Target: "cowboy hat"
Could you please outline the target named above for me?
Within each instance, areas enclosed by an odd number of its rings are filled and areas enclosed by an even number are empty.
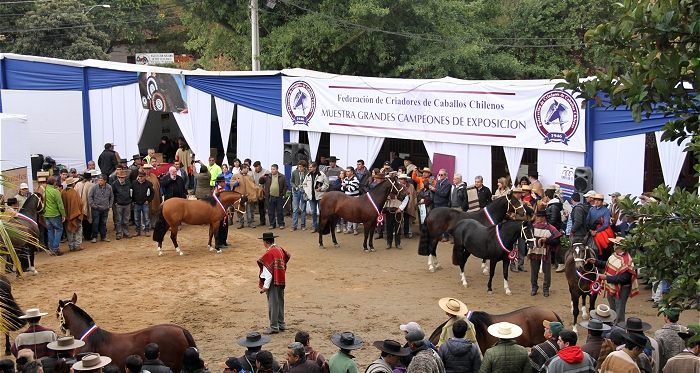
[[[651,344],[649,340],[645,335],[638,333],[633,333],[624,335],[623,336],[626,341],[626,342],[631,343],[638,346],[642,346],[642,347],[650,350],[654,350],[654,348]]]
[[[462,316],[466,315],[469,311],[468,307],[462,302],[453,298],[447,297],[439,300],[439,306],[446,312],[453,315]]]
[[[125,178],[126,176],[126,172],[122,170],[120,170],[116,172],[116,176],[119,178]]]
[[[142,166],[143,169],[150,169],[153,167],[149,164],[151,163],[144,163]]]
[[[268,336],[263,336],[258,332],[251,332],[246,335],[246,337],[237,341],[238,345],[246,347],[259,347],[271,341],[271,338]]]
[[[45,177],[38,177],[37,181],[40,182],[46,182],[47,180],[47,178]]]
[[[695,343],[700,342],[700,325],[696,324],[691,324],[687,326],[687,332],[677,332],[678,336],[685,341],[687,345],[691,343]]]
[[[14,197],[9,197],[11,198],[8,198],[6,203],[8,204],[6,205],[11,205],[18,204],[18,200],[15,198]]]
[[[523,191],[532,191],[532,186],[528,184],[524,185],[521,186],[521,187]]]
[[[92,353],[83,357],[82,360],[76,363],[72,366],[74,370],[92,370],[100,368],[105,366],[111,363],[112,359],[108,357],[104,356],[100,356],[99,353]]]
[[[424,167],[421,171],[421,173],[423,173],[427,172],[431,174],[432,176],[432,170],[428,167]]]
[[[593,196],[593,199],[605,200],[603,199],[605,198],[603,194],[598,193]]]
[[[584,321],[580,323],[581,326],[587,329],[591,330],[604,331],[609,330],[612,328],[611,327],[605,324],[600,320],[593,318],[592,318],[588,320],[590,321]]]
[[[63,337],[58,337],[56,341],[48,343],[47,347],[52,350],[70,350],[78,348],[84,346],[85,342],[80,340],[76,340],[73,336],[61,336]]]
[[[29,188],[27,184],[28,183],[20,183],[19,188],[20,189],[27,189]]]
[[[514,187],[516,188],[513,188],[511,192],[514,193],[521,193],[523,192],[523,188],[519,187]]]
[[[406,179],[408,178],[407,174],[403,173],[399,173],[398,176],[399,179]]]
[[[278,237],[280,237],[275,235],[271,232],[264,232],[262,237],[261,237],[257,239],[266,240],[270,240]]]
[[[541,216],[545,217],[547,216],[546,211],[547,210],[539,210],[536,212],[536,216]]]
[[[224,182],[226,181],[224,176],[217,176],[217,179],[216,177],[215,182]]]
[[[512,339],[516,338],[522,334],[522,328],[517,325],[507,322],[500,322],[490,325],[488,328],[488,333],[497,338],[504,339]]]
[[[40,312],[39,308],[34,308],[30,309],[27,309],[26,314],[22,316],[19,316],[20,319],[25,319],[30,318],[41,317],[46,315],[49,313],[44,312]]]
[[[610,242],[611,242],[617,245],[622,245],[624,242],[625,238],[621,237],[615,237],[613,238],[608,238]]]
[[[70,177],[66,179],[66,185],[71,185],[76,183],[79,182],[79,178],[74,177]]]
[[[386,340],[382,341],[375,341],[372,345],[381,351],[392,355],[399,356],[406,356],[410,354],[410,353],[407,349],[403,348],[399,342],[392,340]]]
[[[332,343],[342,349],[349,350],[353,350],[361,348],[363,344],[363,342],[360,337],[355,336],[352,332],[341,332],[333,335],[331,338]]]
[[[612,323],[616,321],[617,315],[616,311],[612,310],[608,305],[602,304],[597,306],[595,310],[590,311],[589,315],[591,319],[595,318],[604,322],[608,322]]]
[[[618,323],[618,326],[629,331],[635,331],[640,332],[651,329],[651,324],[644,322],[640,319],[635,317],[630,317],[625,321]]]
[[[592,197],[594,197],[597,193],[593,190],[589,190],[591,191],[586,192],[583,196],[587,198]]]
[[[330,156],[328,159],[329,162],[338,162],[336,161],[340,159],[335,156]]]
[[[143,159],[143,156],[139,154],[136,154],[132,156],[132,161],[135,160],[140,159],[138,160]]]

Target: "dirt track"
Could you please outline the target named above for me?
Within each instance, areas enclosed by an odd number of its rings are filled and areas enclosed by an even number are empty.
[[[178,237],[185,256],[177,256],[170,241],[164,242],[165,257],[157,258],[155,241],[145,236],[116,242],[109,218],[108,232],[111,243],[83,243],[84,251],[56,257],[38,253],[36,262],[39,275],[13,281],[13,293],[20,306],[26,308],[38,307],[51,313],[43,319],[42,325],[58,330],[58,322],[53,316],[59,299],[69,299],[73,292],[78,294],[78,305],[94,318],[99,327],[115,332],[126,332],[161,323],[174,323],[190,329],[205,360],[213,371],[220,371],[213,363],[224,360],[229,356],[241,356],[244,349],[235,343],[249,331],[265,331],[268,326],[266,300],[257,287],[258,268],[255,261],[265,251],[259,239],[266,227],[237,230],[234,225],[229,232],[229,248],[219,255],[206,250],[206,226],[184,226]],[[427,271],[427,258],[417,255],[418,237],[403,240],[403,250],[384,250],[385,242],[374,242],[378,252],[366,254],[361,250],[362,236],[338,235],[340,248],[333,248],[330,236],[324,236],[327,249],[318,249],[318,236],[307,231],[289,231],[290,224],[287,216],[287,230],[273,230],[279,237],[276,242],[291,253],[286,292],[286,318],[288,330],[273,336],[272,342],[264,347],[272,351],[277,359],[283,360],[287,344],[293,342],[295,331],[306,330],[311,334],[313,346],[329,358],[337,349],[330,343],[330,336],[336,332],[350,330],[365,340],[365,346],[355,354],[361,371],[379,354],[370,342],[386,339],[404,341],[398,325],[415,320],[429,333],[444,320],[444,313],[437,305],[438,298],[449,296],[460,298],[472,309],[495,313],[504,313],[524,306],[537,305],[551,309],[564,319],[567,328],[571,328],[572,319],[564,274],[554,274],[550,297],[530,296],[529,273],[510,274],[509,281],[513,296],[503,294],[501,269],[496,270],[493,295],[486,295],[487,276],[480,273],[480,261],[472,259],[467,265],[468,288],[463,288],[459,279],[459,269],[450,264],[451,246],[439,244],[438,255],[444,269],[432,274]],[[662,319],[645,299],[650,296],[650,290],[643,290],[641,294],[628,302],[628,316],[637,316],[653,325],[652,332],[662,326]],[[688,311],[680,317],[683,324],[698,322],[698,312]],[[579,327],[580,340],[585,338],[584,329]],[[66,243],[60,249],[67,251]]]

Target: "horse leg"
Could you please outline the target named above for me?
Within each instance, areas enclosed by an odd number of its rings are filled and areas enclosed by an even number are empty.
[[[375,252],[375,249],[373,245],[374,234],[377,228],[376,222],[372,221],[369,225],[369,232],[367,238],[368,236],[369,244],[369,249],[371,252]],[[365,246],[366,250],[367,246]]]
[[[8,356],[11,354],[10,343],[9,336],[9,332],[6,332],[5,335],[5,355]]]
[[[461,277],[462,285],[466,288],[468,285],[464,272],[464,268],[471,253],[467,252],[463,246],[460,254],[458,254],[459,258],[460,269],[461,273]]]
[[[212,240],[213,237],[218,234],[218,222],[214,222],[216,223],[210,223],[208,246],[209,251],[214,251],[216,250],[218,254],[222,254],[222,250],[219,248],[215,248],[211,246]]]
[[[171,227],[171,234],[170,236],[176,251],[179,255],[183,255],[185,254],[181,251],[177,242],[177,237],[178,227],[177,225]]]
[[[29,270],[34,276],[38,275],[38,271],[35,269],[34,264],[35,255],[36,247],[30,245],[29,248],[29,259],[28,257],[29,263]]]
[[[339,247],[339,245],[337,241],[335,233],[335,229],[337,224],[338,217],[334,215],[331,221],[331,230],[332,240],[334,244],[334,247]]]
[[[369,229],[365,229],[364,231],[363,250],[366,254],[367,253],[369,252],[367,244],[368,244],[368,234],[370,234],[372,233],[369,233]],[[365,226],[366,228],[366,223]]]
[[[581,315],[584,320],[587,320],[588,318],[588,311],[586,305],[586,300],[587,294],[585,293],[583,293],[581,297],[582,298],[581,309],[580,307],[581,313]]]
[[[490,264],[489,262],[490,267],[489,276],[488,289],[487,293],[489,294],[493,294],[492,285],[492,280],[494,275],[496,264],[497,263],[493,260],[490,260]]]
[[[481,263],[482,273],[485,275],[489,275],[489,268],[486,263],[486,259],[482,259],[482,265]],[[490,270],[493,271],[493,268]]]
[[[508,280],[508,269],[510,261],[509,259],[506,259],[502,261],[503,270],[505,294],[510,296],[512,293],[509,287]]]
[[[442,269],[442,267],[440,263],[439,263],[437,258],[436,251],[434,253],[434,257],[433,261],[434,267],[436,270]]]
[[[569,290],[571,295],[571,299],[573,319],[573,328],[572,330],[576,333],[578,333],[577,323],[577,319],[579,314],[579,299],[580,295],[578,293],[577,289],[573,289],[570,285]]]

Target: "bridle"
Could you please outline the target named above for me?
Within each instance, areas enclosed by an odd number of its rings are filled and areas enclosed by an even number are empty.
[[[511,195],[509,196],[507,196],[508,210],[509,211],[512,207],[513,213],[517,213],[518,210],[522,208],[524,212],[524,207],[521,202],[520,206],[517,206],[517,207],[512,203],[511,198],[513,198],[511,193]]]
[[[63,309],[67,306],[74,303],[70,302],[72,301],[67,301],[62,304],[64,305],[59,305],[57,312],[57,317],[59,321],[59,324],[60,330],[64,335],[66,334],[68,330],[66,326],[66,320],[63,313]]]
[[[532,242],[534,246],[536,242],[536,238],[534,236],[534,232],[530,231],[532,232],[532,237],[530,238],[527,237],[526,228],[527,225],[529,225],[528,221],[523,221],[523,223],[521,226],[521,236],[526,242]]]
[[[584,293],[596,294],[600,293],[602,286],[600,280],[600,275],[596,266],[593,264],[593,270],[582,273],[575,267],[576,274],[579,279],[577,283],[579,290]],[[583,258],[579,258],[578,255],[581,249],[582,244],[577,244],[574,248],[574,262],[577,263],[584,262],[584,265],[580,266],[583,268],[588,259],[595,258],[594,252],[591,248],[586,246]],[[581,284],[582,280],[590,283],[588,291],[581,288]],[[595,274],[595,278],[596,279],[592,280],[586,276],[591,274]],[[589,256],[588,254],[592,254]]]

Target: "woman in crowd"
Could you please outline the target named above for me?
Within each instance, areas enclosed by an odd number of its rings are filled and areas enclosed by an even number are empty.
[[[509,193],[511,189],[505,177],[502,177],[498,179],[497,184],[497,189],[493,197],[494,200],[505,196]]]
[[[427,215],[431,210],[433,206],[432,192],[429,188],[430,183],[429,179],[423,179],[422,186],[417,196],[418,205],[418,209],[420,212],[423,208],[425,211],[425,215],[420,219],[420,228],[422,229],[424,224],[424,220]],[[423,214],[419,212],[419,216]]]
[[[230,170],[233,176],[234,175],[240,173],[241,160],[239,158],[235,158],[232,163],[233,165]]]
[[[217,176],[224,177],[225,181],[225,188],[226,192],[231,190],[230,181],[232,177],[235,174],[230,171],[229,170],[229,166],[225,163],[221,165],[222,173]]]

